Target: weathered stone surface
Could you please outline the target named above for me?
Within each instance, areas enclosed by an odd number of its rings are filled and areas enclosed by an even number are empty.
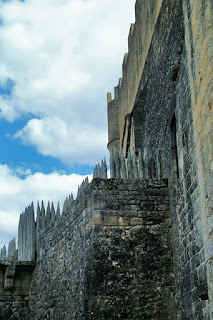
[[[141,151],[144,164],[144,179],[164,176],[168,177],[172,212],[173,242],[174,268],[176,283],[176,313],[178,319],[211,319],[213,298],[212,274],[213,244],[213,221],[212,217],[213,205],[213,137],[212,133],[213,123],[212,108],[213,28],[212,20],[213,12],[212,1],[177,0],[149,1],[137,0],[136,5],[136,24],[131,26],[129,37],[129,53],[124,57],[123,70],[123,79],[115,89],[115,95],[114,100],[108,100],[108,126],[109,138],[108,149],[116,144],[123,149],[126,157],[135,151],[140,165]],[[141,175],[143,170],[138,170]]]
[[[213,218],[213,186],[212,81],[213,6],[211,0],[196,1],[192,0],[136,0],[136,23],[131,25],[128,42],[128,54],[125,54],[122,69],[123,73],[114,95],[108,94],[108,122],[111,180],[107,180],[106,163],[98,164],[94,171],[94,180],[90,186],[85,180],[78,190],[78,196],[76,202],[70,197],[65,200],[62,217],[58,212],[55,222],[49,208],[46,215],[43,206],[38,214],[36,235],[38,264],[35,270],[31,284],[23,268],[17,275],[23,280],[16,282],[16,276],[7,265],[0,265],[0,319],[86,319],[100,320],[105,319],[145,319],[213,320]],[[26,260],[25,251],[30,251],[33,237],[27,232],[30,222],[29,207],[21,217],[19,227],[19,257]],[[20,291],[12,291],[18,282],[25,296],[20,296]],[[7,259],[5,246],[0,255],[1,260]],[[168,178],[169,194],[165,181],[161,177]],[[121,150],[120,159],[116,150]]]
[[[14,263],[8,262],[0,263],[0,320],[30,320],[28,302],[29,296],[29,292],[30,284],[32,273],[35,267],[35,262],[24,262],[24,263],[15,261]]]
[[[169,205],[167,185],[164,181],[143,181],[138,182],[131,180],[103,180],[99,179],[92,182],[81,200],[76,200],[61,219],[56,221],[40,235],[39,241],[42,253],[33,275],[29,298],[30,318],[35,320],[47,317],[53,319],[140,319],[173,319],[173,275],[172,271],[170,221]]]

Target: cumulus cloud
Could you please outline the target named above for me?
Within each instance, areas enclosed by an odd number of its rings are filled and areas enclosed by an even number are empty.
[[[40,153],[60,158],[65,161],[84,162],[95,162],[106,149],[106,92],[113,89],[121,75],[121,66],[123,55],[127,50],[127,37],[130,23],[134,20],[134,0],[62,0],[26,0],[22,2],[15,0],[7,2],[0,2],[0,18],[4,22],[0,27],[0,40],[1,44],[0,57],[0,83],[4,84],[9,79],[13,80],[14,86],[10,97],[1,96],[0,101],[0,116],[11,122],[24,114],[29,113],[35,117],[21,130],[15,136],[28,144],[34,145]],[[57,142],[54,148],[53,139]],[[38,140],[35,135],[38,130]]]
[[[71,161],[81,163],[81,164],[88,163],[92,164],[98,160],[102,159],[105,154],[102,149],[103,141],[105,146],[107,142],[107,136],[105,132],[100,132],[95,127],[87,126],[79,128],[76,124],[68,126],[64,121],[56,117],[51,118],[35,119],[30,120],[26,126],[15,134],[14,138],[20,138],[27,145],[33,145],[37,148],[38,152],[44,155],[51,155],[58,158],[61,158],[68,163]]]
[[[44,200],[45,205],[47,205],[48,200],[53,201],[56,207],[58,200],[62,208],[64,199],[71,193],[72,193],[76,196],[78,185],[80,185],[85,176],[74,174],[66,175],[55,172],[47,175],[42,173],[29,174],[31,172],[24,172],[28,174],[23,180],[17,175],[21,173],[19,168],[12,170],[6,165],[0,165],[0,201],[1,205],[0,214],[0,248],[10,240],[13,236],[17,234],[18,222],[20,213],[33,201],[35,205],[39,201]],[[90,175],[88,179],[92,179]]]

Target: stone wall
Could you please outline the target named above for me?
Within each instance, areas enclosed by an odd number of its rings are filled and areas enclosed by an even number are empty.
[[[206,267],[204,257],[204,244],[200,224],[202,218],[200,209],[197,162],[195,155],[195,144],[191,96],[188,72],[188,64],[185,43],[185,31],[182,6],[182,1],[164,1],[161,10],[156,26],[143,74],[136,102],[132,112],[135,130],[135,145],[143,150],[143,156],[150,165],[160,156],[163,175],[169,178],[170,193],[172,206],[173,239],[174,268],[176,283],[176,313],[178,319],[202,319],[210,315]]]
[[[89,186],[85,185],[78,197],[72,204],[68,200],[65,212],[36,233],[37,241],[37,264],[30,287],[29,306],[27,297],[21,297],[11,284],[12,278],[16,279],[15,275],[7,277],[7,264],[0,265],[0,304],[1,308],[0,319],[78,319],[156,319],[209,320],[213,318],[213,288],[212,284],[213,272],[213,230],[213,220],[212,215],[213,203],[212,184],[213,180],[212,89],[212,77],[213,9],[211,0],[196,1],[192,0],[136,0],[136,24],[131,26],[128,42],[130,52],[125,55],[123,63],[123,76],[115,90],[114,100],[108,93],[109,148],[123,148],[125,158],[131,152],[139,163],[139,147],[141,151],[146,177],[162,176],[168,179],[171,214],[170,219],[168,191],[164,180],[130,180],[113,179],[109,180],[95,179]],[[25,271],[21,269],[16,276],[23,275],[24,282]],[[5,248],[0,255],[5,258]]]
[[[120,180],[109,180],[105,182],[99,180],[96,185],[94,220],[95,226],[93,231],[91,259],[89,264],[87,293],[88,297],[86,319],[158,319],[173,319],[174,314],[173,305],[173,279],[171,258],[170,227],[169,199],[165,182],[161,181],[132,182],[128,180],[124,182]]]
[[[136,11],[135,17],[136,19],[135,24],[131,25],[128,41],[128,54],[125,54],[123,62],[122,73],[123,73],[118,85],[115,89],[114,96],[114,100],[111,101],[109,94],[108,97],[108,116],[109,138],[109,147],[111,142],[114,147],[113,139],[121,139],[116,143],[121,144],[122,140],[126,114],[130,113],[132,110],[138,90],[139,85],[149,49],[156,23],[161,7],[163,0],[157,0],[153,1],[147,0],[137,0],[135,5]],[[114,118],[115,114],[118,120],[118,125],[116,126],[114,122]],[[113,130],[116,135],[110,135]]]
[[[184,0],[183,3],[185,24],[186,36],[186,44],[189,73],[189,79],[192,102],[193,121],[195,136],[195,151],[194,155],[196,158],[198,169],[198,175],[200,210],[199,233],[202,239],[204,246],[204,258],[207,271],[208,290],[209,300],[211,304],[211,318],[213,318],[213,288],[212,284],[213,272],[213,114],[212,110],[213,102],[213,97],[212,93],[213,85],[213,4],[211,0],[199,1]]]
[[[29,309],[28,305],[29,295],[29,290],[31,279],[32,273],[35,267],[35,263],[24,263],[12,261],[14,262],[10,262],[0,263],[0,320],[29,320]]]
[[[42,256],[36,267],[32,281],[29,300],[30,312],[30,318],[35,320],[40,319],[115,319],[173,319],[173,282],[170,233],[171,227],[167,184],[163,181],[159,181],[107,180],[95,179],[90,185],[85,194],[74,203],[60,221],[49,226],[40,238],[40,244]]]
[[[158,162],[163,176],[168,177],[172,212],[173,243],[174,268],[176,283],[176,313],[177,319],[213,319],[212,298],[212,282],[213,272],[212,260],[213,254],[212,233],[212,183],[213,179],[212,168],[213,145],[212,126],[212,64],[213,23],[212,1],[165,0],[160,2],[152,2],[159,5],[159,11],[145,9],[148,2],[141,0],[136,2],[136,17],[141,15],[138,13],[142,10],[146,22],[149,41],[145,43],[148,47],[144,63],[140,65],[140,60],[131,60],[132,70],[128,73],[123,74],[123,79],[115,89],[115,99],[108,103],[108,111],[114,104],[119,114],[118,126],[120,147],[123,147],[125,156],[130,152],[138,154],[139,147],[142,152],[144,162],[148,167],[150,172],[155,174]],[[134,26],[130,27],[130,41],[133,45],[131,55],[137,58],[144,50],[144,39],[138,37]],[[131,102],[128,95],[130,91],[126,90],[126,96],[122,93],[126,83],[132,83],[135,88],[131,90]],[[149,22],[153,22],[151,34],[149,30],[150,23],[146,20],[146,15],[149,10]],[[140,25],[140,34],[144,35],[146,26]],[[109,116],[109,147],[110,145],[110,120]],[[136,78],[141,74],[140,82]],[[116,125],[114,120],[114,132]]]

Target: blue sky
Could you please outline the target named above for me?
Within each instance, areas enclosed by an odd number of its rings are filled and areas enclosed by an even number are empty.
[[[12,123],[7,121],[3,119],[0,119],[0,144],[3,152],[0,153],[0,163],[8,166],[14,170],[18,167],[22,167],[24,169],[30,169],[31,173],[42,172],[48,174],[55,171],[68,174],[73,173],[84,174],[82,175],[88,174],[92,172],[94,166],[89,164],[81,164],[73,162],[69,163],[65,163],[59,158],[47,155],[45,156],[39,153],[34,146],[30,145],[26,145],[19,139],[14,138],[15,133],[23,128],[32,117],[31,115],[27,116],[23,116],[22,118],[17,120]],[[18,174],[24,180],[25,175]]]
[[[17,231],[19,215],[30,202],[39,200],[60,202],[61,207],[66,196],[72,192],[76,194],[78,184],[89,174],[90,179],[95,164],[104,157],[108,158],[107,143],[107,117],[106,96],[107,92],[112,92],[122,74],[121,69],[124,53],[128,51],[127,41],[130,23],[134,22],[134,8],[135,0],[62,0],[29,0],[21,1],[16,0],[0,1],[0,114],[0,247],[8,242]]]

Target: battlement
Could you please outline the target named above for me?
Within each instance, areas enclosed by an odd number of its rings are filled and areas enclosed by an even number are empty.
[[[54,206],[49,203],[45,211],[43,203],[38,205],[36,221],[32,219],[34,211],[32,203],[20,217],[19,230],[21,257],[31,258],[31,245],[26,246],[25,240],[31,244],[34,238],[34,246],[36,262],[3,261],[0,265],[0,281],[4,282],[0,303],[3,307],[0,314],[3,320],[7,319],[7,312],[11,311],[15,302],[17,318],[22,320],[46,318],[61,319],[66,315],[70,318],[89,319],[92,314],[95,319],[99,319],[101,314],[105,314],[107,319],[115,319],[117,313],[122,315],[128,314],[129,319],[135,316],[147,314],[143,306],[135,298],[135,294],[142,299],[146,296],[146,306],[155,304],[154,313],[156,319],[162,315],[169,316],[173,311],[173,299],[171,293],[173,289],[172,262],[169,258],[171,252],[170,243],[170,209],[167,185],[167,181],[158,179],[141,179],[133,176],[133,170],[131,177],[107,179],[105,162],[102,160],[102,166],[97,165],[94,171],[94,179],[89,184],[87,178],[79,189],[78,196],[74,201],[72,194],[65,201],[62,214],[55,214]],[[136,278],[143,273],[144,290],[141,290],[141,283]],[[116,282],[110,280],[115,278],[120,278],[119,283],[123,289],[118,291]],[[149,279],[148,268],[152,268],[152,279]],[[114,304],[101,303],[110,299],[114,300]],[[124,296],[128,296],[128,300],[123,304],[117,303],[124,300]],[[112,154],[114,166],[117,161],[116,156]],[[161,266],[161,274],[156,268],[156,264]],[[146,283],[151,281],[150,290],[146,287]],[[137,264],[143,255],[143,264]],[[19,288],[23,288],[23,295],[21,296]],[[100,173],[106,178],[99,178]]]
[[[107,179],[96,178],[88,186],[84,193],[74,201],[61,218],[45,229],[40,236],[39,243],[41,254],[32,278],[29,295],[29,317],[36,320],[42,316],[54,319],[68,318],[75,319],[98,319],[104,314],[106,319],[115,319],[118,313],[128,318],[145,316],[150,305],[152,304],[154,320],[164,316],[170,320],[169,316],[173,311],[173,302],[171,293],[173,289],[172,262],[170,258],[170,229],[171,223],[170,219],[167,181],[163,180]],[[111,279],[119,279],[119,285],[122,289],[118,290],[118,282]],[[150,268],[152,269],[152,278],[148,277]],[[119,303],[127,297],[125,304]],[[161,266],[161,274],[156,266]],[[144,304],[140,304],[140,299],[144,299]],[[135,300],[135,294],[140,298]],[[109,304],[109,300],[114,302]],[[145,284],[149,283],[149,287]]]
[[[66,225],[67,218],[72,223],[76,218],[76,214],[79,204],[88,192],[90,192],[94,181],[101,179],[107,180],[107,165],[105,159],[101,161],[101,166],[99,163],[94,167],[93,179],[92,183],[89,183],[88,176],[78,188],[77,197],[74,201],[73,193],[65,199],[63,206],[62,214],[60,214],[60,207],[58,202],[57,210],[55,210],[53,202],[50,206],[50,201],[48,201],[46,211],[43,202],[37,204],[37,213],[35,218],[35,210],[34,205],[32,202],[20,216],[18,231],[18,250],[16,250],[16,243],[15,238],[9,242],[8,251],[8,257],[6,254],[6,245],[1,249],[0,260],[6,263],[10,261],[15,262],[30,262],[42,260],[43,252],[40,243],[42,236],[50,231],[48,230],[56,229],[61,225]],[[144,185],[149,180],[162,178],[160,163],[156,157],[156,161],[148,162],[143,158],[140,149],[138,155],[129,153],[127,158],[125,161],[123,149],[119,155],[118,149],[110,149],[110,175],[111,179],[122,180],[126,183],[133,181],[143,181]]]
[[[131,24],[128,39],[128,52],[124,56],[122,68],[122,83],[120,80],[118,86],[115,86],[114,99],[108,101],[108,107],[109,147],[114,146],[114,142],[117,138],[117,146],[121,146],[121,141],[119,140],[122,135],[125,122],[125,115],[131,112],[133,108],[138,90],[141,78],[153,35],[158,17],[163,1],[161,0],[153,1],[146,0],[142,1],[137,1],[135,7],[135,23]],[[111,132],[114,131],[114,134]]]

